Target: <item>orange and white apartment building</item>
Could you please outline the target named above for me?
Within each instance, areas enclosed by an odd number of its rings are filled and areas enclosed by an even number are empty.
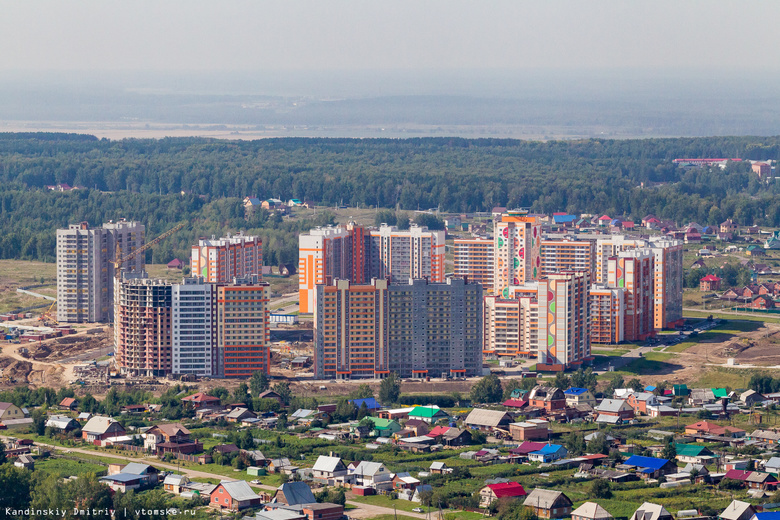
[[[613,288],[603,284],[593,284],[590,289],[591,325],[591,342],[599,344],[614,344],[624,341],[625,302],[624,298],[625,290],[621,288]]]
[[[386,280],[373,279],[370,284],[353,284],[346,280],[335,280],[332,285],[318,285],[315,317],[315,377],[326,379],[381,378],[393,371],[403,377],[421,378],[432,376],[472,377],[482,372],[482,286],[460,278],[449,278],[443,283],[432,283],[422,278],[390,283]]]
[[[316,286],[331,284],[335,279],[348,280],[356,284],[367,283],[374,278],[401,281],[412,279],[426,279],[431,282],[444,282],[445,232],[432,230],[425,227],[412,226],[407,230],[398,230],[396,226],[381,225],[379,229],[364,228],[350,223],[349,225],[314,229],[299,236],[299,300],[301,313],[314,313]]]
[[[579,365],[591,358],[590,309],[588,302],[590,279],[589,270],[554,273],[537,281],[510,288],[509,298],[494,296],[485,297],[483,354],[494,356],[527,357],[536,358],[541,369],[557,371]]]
[[[454,276],[465,278],[472,282],[480,283],[486,296],[492,294],[494,279],[494,240],[487,238],[473,238],[469,239],[454,239]]]
[[[229,283],[214,284],[205,283],[202,277],[187,278],[180,284],[151,279],[143,272],[125,273],[118,285],[118,296],[115,306],[115,359],[122,373],[138,376],[161,376],[169,374],[192,374],[217,377],[249,377],[256,371],[269,372],[270,358],[267,301],[268,283],[260,282],[257,275],[234,279]]]
[[[655,283],[654,254],[652,250],[647,248],[641,248],[622,252],[608,260],[608,286],[624,290],[625,309],[623,334],[626,341],[642,341],[655,335],[654,322],[655,303],[654,298]]]
[[[493,293],[508,299],[512,286],[517,286],[533,280],[538,280],[541,274],[540,244],[541,240],[541,225],[536,217],[529,216],[525,210],[513,210],[503,214],[494,226],[494,276]]]
[[[202,277],[206,283],[226,283],[238,278],[254,275],[262,276],[262,242],[259,236],[246,236],[242,234],[228,236],[222,238],[200,239],[198,245],[192,246],[191,255],[191,275]]]
[[[216,318],[218,354],[218,375],[230,378],[250,378],[254,372],[270,373],[270,350],[268,304],[268,284],[259,280],[259,276],[253,275],[242,278],[235,278],[231,284],[217,286],[217,314]]]
[[[579,240],[568,237],[558,239],[543,238],[541,242],[541,254],[542,276],[564,271],[579,270],[586,270],[591,273],[591,277],[595,276],[596,256],[596,242],[592,240]]]

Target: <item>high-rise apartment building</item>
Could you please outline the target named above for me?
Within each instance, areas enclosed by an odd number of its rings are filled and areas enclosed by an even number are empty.
[[[683,243],[677,240],[657,239],[650,241],[649,246],[654,255],[655,284],[654,309],[654,327],[656,331],[668,328],[676,328],[684,323],[682,312],[683,278]]]
[[[407,230],[399,230],[394,226],[383,224],[379,229],[370,231],[368,259],[370,263],[368,273],[371,278],[387,279],[391,281],[405,281],[409,279],[426,279],[432,282],[440,283],[444,281],[445,231],[437,231],[413,225]]]
[[[233,279],[231,283],[216,284],[204,282],[201,277],[186,278],[179,284],[149,279],[145,272],[124,274],[117,287],[118,297],[116,302],[114,334],[116,361],[122,373],[138,376],[160,376],[168,374],[191,374],[215,377],[249,377],[256,371],[269,372],[270,358],[268,339],[267,284],[260,282],[257,275]]]
[[[483,353],[490,355],[516,357],[535,357],[542,370],[561,370],[579,365],[590,358],[590,310],[588,304],[588,293],[591,274],[587,271],[571,271],[552,274],[538,281],[510,288],[509,297],[489,296],[485,298]]]
[[[488,238],[475,238],[471,239],[454,239],[454,276],[467,278],[469,282],[473,282],[481,284],[486,295],[492,294],[494,279],[494,247],[493,240]]]
[[[68,229],[57,229],[57,320],[64,323],[99,322],[112,319],[114,300],[114,261],[117,254],[124,258],[144,244],[144,226],[138,223],[123,221],[105,223],[102,228],[91,228],[86,222],[70,225]],[[144,267],[144,255],[140,254],[122,264],[122,269],[129,272],[141,272]]]
[[[647,242],[643,239],[619,235],[614,235],[596,240],[596,247],[595,256],[596,260],[595,271],[595,283],[604,284],[608,283],[608,262],[611,257],[617,256],[620,252],[634,249],[646,246]]]
[[[387,342],[389,355],[389,371],[398,373],[402,377],[469,377],[482,374],[482,288],[480,284],[461,278],[448,278],[445,283],[432,283],[423,279],[411,280],[407,283],[393,283],[388,288]]]
[[[315,339],[316,347],[315,370],[316,377],[342,379],[380,378],[394,371],[403,377],[450,376],[472,376],[481,373],[481,318],[482,290],[479,284],[466,282],[462,279],[449,279],[444,283],[432,283],[421,279],[389,284],[386,280],[373,279],[370,285],[354,285],[346,280],[336,280],[333,285],[317,287],[317,305],[315,315]]]
[[[259,371],[268,374],[270,369],[270,343],[268,324],[268,284],[260,281],[257,274],[240,278],[234,278],[230,285],[218,285],[217,290],[218,364],[218,372],[221,376],[247,378]]]
[[[600,284],[592,284],[590,290],[591,338],[591,343],[604,344],[614,344],[624,341],[625,311],[624,289],[610,287]]]
[[[315,328],[315,378],[347,379],[378,378],[389,373],[389,361],[387,345],[387,281],[374,279],[371,284],[353,285],[347,280],[335,280],[332,285],[316,285]]]
[[[336,279],[348,280],[354,277],[361,280],[353,283],[360,284],[365,283],[366,249],[367,238],[364,228],[350,224],[346,226],[338,226],[312,229],[308,234],[300,234],[299,239],[299,312],[304,313],[314,313],[315,297],[315,286],[329,284]]]
[[[504,213],[494,227],[494,282],[493,293],[507,298],[510,292],[510,287],[523,284],[530,281],[538,280],[541,274],[540,244],[541,240],[541,227],[536,217],[529,216],[525,210],[516,210]]]
[[[191,272],[193,276],[200,276],[208,283],[229,283],[232,279],[255,275],[262,276],[262,240],[256,236],[246,236],[242,234],[233,236],[229,235],[223,238],[200,239],[197,246],[192,246],[191,257]]]
[[[533,347],[536,343],[536,332],[538,328],[538,316],[531,316],[536,313],[537,305],[531,305],[532,297],[507,299],[494,295],[485,296],[483,318],[483,353],[492,356],[530,358],[534,353]]]
[[[135,273],[124,273],[117,286],[118,294],[116,303],[114,328],[115,344],[115,360],[122,373],[134,376],[163,376],[172,372],[171,322],[172,310],[172,284],[158,280],[149,280],[144,271]]]
[[[424,278],[434,282],[444,282],[445,235],[444,231],[433,231],[423,227],[413,226],[408,230],[399,230],[393,226],[382,225],[379,229],[367,229],[350,223],[346,226],[340,226],[314,229],[299,236],[299,300],[301,313],[312,313],[314,309],[317,285],[330,285],[335,279],[348,280],[357,285],[369,283],[372,278],[395,280],[406,280],[410,278]]]
[[[541,243],[541,249],[540,253],[542,268],[541,272],[542,276],[555,273],[574,270],[578,271],[585,270],[590,272],[592,278],[595,274],[596,262],[596,242],[591,240],[579,240],[569,237],[561,239],[542,238]]]
[[[217,376],[217,329],[215,325],[217,298],[215,284],[204,283],[201,277],[184,278],[182,284],[172,284],[172,374],[193,374],[199,376]]]
[[[588,296],[591,282],[590,273],[586,271],[572,271],[549,275],[538,282],[538,323],[537,364],[538,369],[559,371],[578,365],[591,358],[590,310]]]
[[[608,286],[624,289],[625,310],[624,327],[624,340],[629,341],[643,341],[648,338],[655,335],[653,314],[655,310],[654,295],[655,285],[654,252],[646,247],[622,252],[608,260]]]

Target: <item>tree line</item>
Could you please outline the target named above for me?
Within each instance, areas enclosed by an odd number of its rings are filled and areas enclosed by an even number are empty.
[[[538,212],[601,213],[638,220],[650,213],[682,223],[716,224],[729,217],[743,224],[780,225],[780,185],[761,183],[746,162],[729,164],[727,168],[680,169],[671,160],[681,157],[727,157],[774,159],[780,157],[780,137],[724,137],[629,140],[592,139],[542,142],[501,139],[424,138],[406,139],[352,139],[296,138],[235,141],[194,138],[99,140],[91,136],[25,133],[0,135],[0,258],[53,260],[54,229],[82,219],[95,223],[122,216],[143,221],[151,236],[184,219],[193,223],[188,232],[181,233],[150,255],[155,262],[185,255],[194,237],[243,228],[265,233],[269,244],[269,264],[296,260],[294,234],[312,222],[292,224],[259,211],[247,219],[240,201],[246,196],[296,198],[321,204],[389,208],[405,211],[434,208],[447,212],[488,211],[494,206],[525,207]],[[68,193],[47,192],[45,186],[60,183],[88,188]],[[429,218],[431,226],[441,226],[440,222]]]

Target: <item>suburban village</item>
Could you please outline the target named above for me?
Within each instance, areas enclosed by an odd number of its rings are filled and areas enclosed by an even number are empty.
[[[270,520],[475,520],[489,516],[505,520],[545,518],[658,520],[676,519],[773,520],[780,505],[780,449],[778,356],[780,288],[780,231],[724,221],[718,226],[678,225],[651,215],[636,221],[605,215],[542,214],[497,206],[491,213],[443,215],[427,210],[392,225],[395,213],[337,211],[333,224],[298,234],[299,265],[264,266],[262,239],[242,232],[197,239],[189,260],[146,266],[143,253],[183,227],[181,223],[147,242],[143,224],[121,220],[93,227],[85,221],[57,231],[59,269],[48,281],[33,275],[6,287],[42,303],[0,314],[5,333],[0,352],[0,436],[10,484],[54,475],[63,486],[92,485],[96,494],[110,490],[112,503],[149,504],[191,512],[195,517]],[[314,203],[246,197],[243,210],[273,212],[289,220],[316,210]],[[104,286],[97,288],[72,265],[88,266]],[[91,248],[94,241],[106,243],[113,260]]]

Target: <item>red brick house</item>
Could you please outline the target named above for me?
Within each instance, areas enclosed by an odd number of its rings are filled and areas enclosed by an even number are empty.
[[[547,411],[562,410],[566,408],[566,398],[564,393],[560,388],[553,387],[535,386],[528,395],[528,399],[530,406],[543,409]]]
[[[206,394],[202,392],[197,393],[183,398],[180,400],[184,403],[188,403],[192,404],[196,408],[200,408],[212,406],[219,406],[220,402],[219,398],[212,396]]]
[[[125,429],[122,424],[111,418],[108,417],[94,416],[86,423],[82,429],[82,437],[85,441],[98,444],[105,439],[120,436],[125,434]]]
[[[261,497],[254,492],[247,482],[243,480],[237,481],[222,481],[212,492],[210,496],[210,506],[216,508],[237,511],[247,508],[261,506]]]
[[[716,291],[720,290],[720,286],[722,279],[714,275],[710,274],[700,279],[700,291]]]
[[[203,451],[203,445],[200,443],[190,438],[191,432],[179,423],[155,425],[146,432],[145,443],[145,447],[159,455],[166,453],[178,453],[189,454]]]
[[[765,294],[757,296],[750,302],[745,305],[746,307],[756,309],[771,309],[775,308],[775,304],[771,297]]]

